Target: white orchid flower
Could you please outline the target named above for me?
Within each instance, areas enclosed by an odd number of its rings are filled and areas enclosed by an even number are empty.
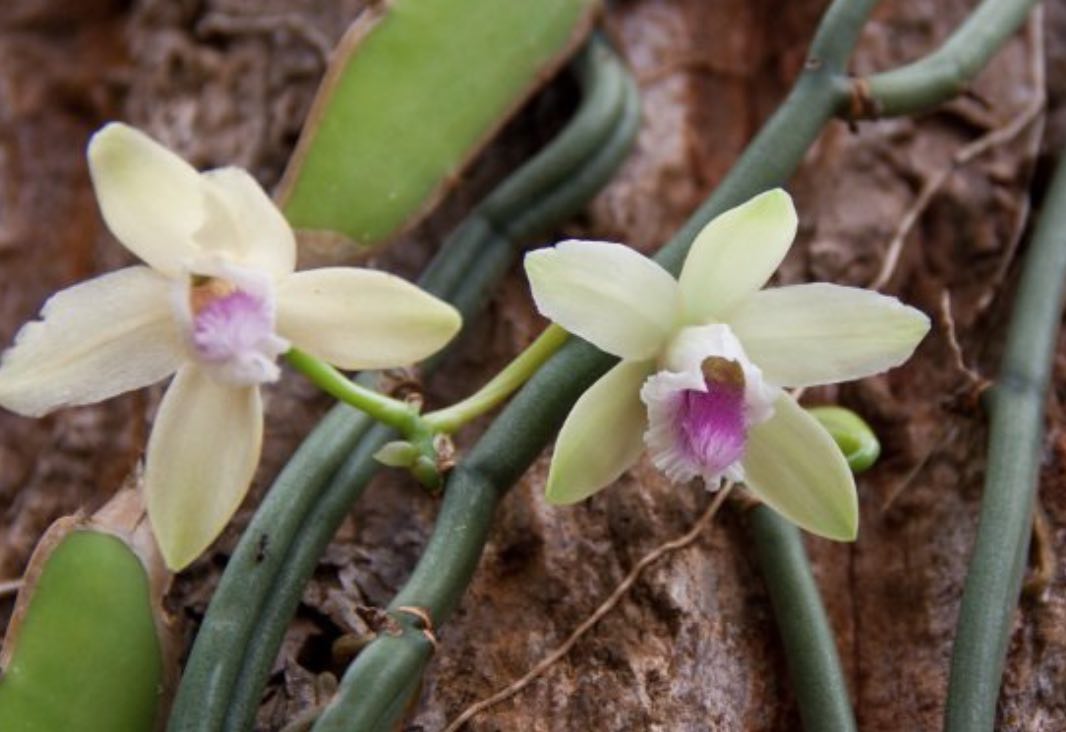
[[[176,155],[133,128],[115,122],[94,135],[88,149],[90,172],[104,219],[119,241],[148,265],[124,268],[63,290],[47,301],[38,320],[23,327],[0,365],[0,405],[26,416],[39,416],[65,406],[90,404],[176,375],[162,400],[147,448],[144,481],[149,516],[167,564],[176,571],[191,562],[217,537],[245,496],[260,456],[263,422],[259,385],[279,378],[277,358],[293,344],[342,369],[373,369],[409,365],[442,348],[460,328],[458,311],[399,278],[379,271],[340,267],[295,272],[296,247],[292,230],[268,196],[246,171],[230,167],[200,173]]]
[[[724,477],[743,482],[758,498],[810,532],[838,540],[854,540],[858,525],[856,487],[846,461],[827,431],[782,389],[842,382],[884,371],[906,361],[929,329],[929,319],[919,311],[871,291],[822,283],[763,289],[793,242],[798,220],[789,194],[777,188],[715,218],[696,237],[677,281],[655,262],[620,244],[572,240],[527,254],[524,263],[538,311],[572,333],[622,360],[578,399],[561,430],[554,451],[547,486],[548,501],[559,504],[578,502],[615,481],[648,449],[655,465],[676,483],[699,477],[713,490]]]

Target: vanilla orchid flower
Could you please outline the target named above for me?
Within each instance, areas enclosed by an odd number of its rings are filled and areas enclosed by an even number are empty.
[[[176,571],[191,562],[218,536],[245,496],[261,453],[263,417],[259,386],[280,377],[276,359],[293,345],[343,369],[378,369],[412,364],[442,348],[460,328],[457,310],[393,275],[365,269],[335,267],[295,272],[296,248],[293,231],[269,197],[247,172],[232,166],[200,173],[176,155],[133,128],[113,122],[94,135],[88,149],[91,177],[104,219],[118,240],[145,263],[106,274],[56,293],[44,304],[40,320],[24,325],[0,364],[0,405],[25,416],[40,416],[62,407],[89,404],[156,382],[176,373],[160,405],[147,447],[144,481],[148,514],[167,564]]]
[[[714,218],[695,238],[678,280],[653,261],[621,244],[572,240],[527,254],[525,266],[538,310],[565,329],[623,360],[592,385],[575,404],[558,436],[548,477],[547,500],[561,505],[581,500],[615,481],[647,448],[654,464],[674,483],[699,478],[714,490],[724,477],[744,483],[753,494],[802,528],[831,539],[853,540],[859,523],[853,474],[829,433],[783,389],[847,381],[882,372],[907,360],[929,329],[929,319],[920,311],[868,290],[819,283],[763,289],[792,244],[798,220],[789,194],[776,188]]]

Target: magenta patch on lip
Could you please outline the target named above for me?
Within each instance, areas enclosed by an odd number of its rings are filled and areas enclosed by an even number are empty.
[[[269,340],[273,333],[273,319],[269,304],[241,289],[233,292],[211,300],[194,316],[192,341],[198,355],[208,362],[220,362],[239,357],[244,354],[257,352],[265,341]]]
[[[680,434],[685,452],[709,474],[720,474],[743,456],[746,440],[746,428],[744,412],[744,386],[730,382],[721,382],[708,379],[706,383],[707,391],[693,390],[684,390],[681,394],[678,414]]]

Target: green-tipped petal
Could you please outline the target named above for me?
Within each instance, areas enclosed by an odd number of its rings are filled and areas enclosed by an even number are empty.
[[[748,489],[768,505],[802,528],[814,534],[839,541],[853,541],[858,531],[858,509],[855,483],[847,462],[833,439],[823,427],[788,395],[783,395],[774,403],[775,413],[771,419],[752,428],[742,464]]]
[[[456,309],[399,277],[380,271],[351,268],[324,268],[299,272],[284,279],[278,286],[277,332],[296,346],[341,369],[378,369],[411,365],[438,351],[450,341],[461,327],[461,317]]]
[[[93,136],[88,147],[89,166],[99,206],[108,226],[121,243],[151,267],[168,276],[180,276],[187,264],[202,253],[193,238],[206,222],[208,215],[204,184],[199,173],[181,158],[138,130],[120,123],[110,123]]]
[[[706,225],[693,242],[679,278],[686,315],[690,320],[701,322],[726,316],[732,308],[746,297],[764,286],[781,263],[790,247],[797,229],[797,215],[790,196],[783,189],[774,189],[756,196],[745,203],[721,214]]]
[[[197,558],[220,534],[239,506],[249,487],[259,459],[263,426],[262,405],[257,387],[233,387],[218,383],[190,364],[182,368],[168,389],[160,406],[148,445],[144,483],[149,518],[168,568],[178,572]]]
[[[37,417],[61,407],[94,403],[160,381],[174,372],[185,357],[173,318],[168,281],[147,267],[135,266],[109,273],[58,292],[43,305],[40,319],[21,328],[12,347],[4,353],[0,369],[0,406],[27,416]]]
[[[590,387],[574,405],[559,434],[554,450],[546,491],[547,500],[554,504],[571,504],[582,500],[612,483],[637,461],[644,448],[643,435],[647,421],[645,408],[639,396],[641,386],[654,367],[653,363],[624,361],[614,367]]]
[[[655,357],[676,326],[679,313],[679,297],[677,283],[661,266],[628,247],[616,243],[569,240],[552,247],[531,252],[525,256],[525,267],[537,308],[541,313],[568,331],[588,341],[605,352],[630,360],[643,360]]]
[[[930,319],[919,310],[902,304],[897,299],[866,290],[821,283],[814,283],[759,291],[746,300],[729,318],[729,324],[742,343],[747,354],[762,370],[767,380],[782,387],[800,387],[849,381],[885,371],[906,361],[929,330]]]

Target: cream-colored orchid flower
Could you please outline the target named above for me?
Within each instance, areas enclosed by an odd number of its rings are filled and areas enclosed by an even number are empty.
[[[919,311],[871,291],[822,283],[762,289],[782,261],[794,238],[798,220],[789,194],[777,188],[715,218],[697,235],[677,281],[655,262],[620,244],[573,240],[529,253],[524,262],[539,312],[621,361],[589,388],[573,407],[557,439],[548,479],[547,500],[561,505],[582,500],[616,480],[648,447],[654,464],[676,483],[699,477],[713,490],[724,476],[742,482],[759,498],[804,529],[837,540],[854,540],[858,524],[855,484],[845,459],[826,430],[782,389],[840,382],[882,372],[905,361],[929,329],[929,319]]]
[[[296,247],[293,232],[271,200],[246,171],[230,167],[199,173],[176,155],[133,128],[115,122],[94,135],[87,150],[92,179],[104,219],[119,241],[148,265],[127,267],[60,291],[43,306],[41,320],[24,325],[0,365],[0,405],[26,416],[39,416],[64,406],[90,404],[176,375],[162,400],[147,448],[144,480],[149,517],[168,565],[176,571],[191,562],[217,537],[246,494],[260,455],[263,421],[259,385],[279,378],[277,358],[293,344],[342,369],[373,369],[409,365],[439,350],[460,329],[458,311],[399,278],[379,271],[338,267],[295,272]]]

